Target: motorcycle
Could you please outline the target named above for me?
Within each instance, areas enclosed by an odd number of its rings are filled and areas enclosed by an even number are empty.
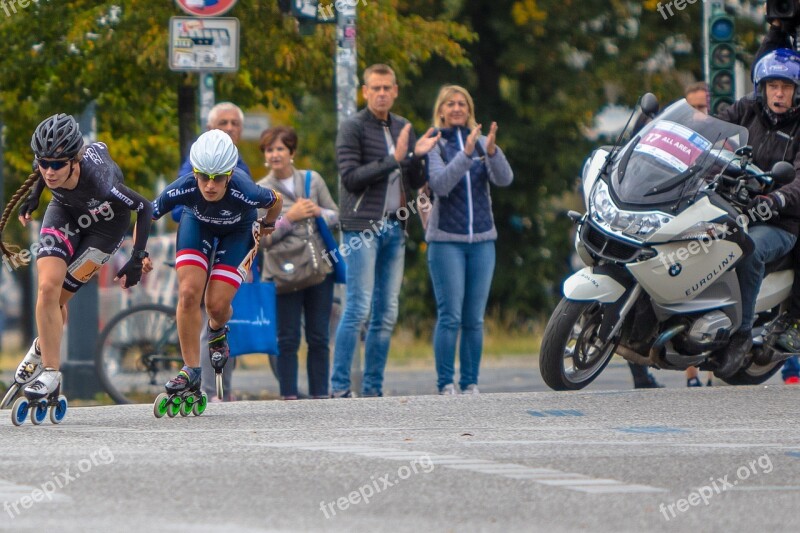
[[[794,180],[794,166],[781,161],[765,172],[752,163],[747,129],[701,113],[682,99],[659,114],[656,97],[648,93],[640,101],[642,112],[653,120],[623,145],[595,149],[583,166],[581,184],[586,213],[569,212],[577,228],[574,248],[586,267],[574,273],[563,284],[563,298],[548,320],[540,352],[540,372],[547,385],[555,390],[578,390],[587,386],[601,373],[615,353],[633,363],[681,371],[690,366],[713,371],[731,336],[741,325],[742,301],[735,266],[754,246],[747,234],[755,214],[746,212],[750,199]],[[794,277],[792,254],[768,265],[756,302],[752,348],[738,372],[723,381],[733,385],[758,385],[771,377],[791,355],[775,347],[775,340],[785,328],[785,315]]]

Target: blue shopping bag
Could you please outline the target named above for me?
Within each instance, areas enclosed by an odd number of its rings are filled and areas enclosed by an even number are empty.
[[[316,218],[317,227],[333,266],[334,282],[341,284],[346,284],[346,265],[340,252],[336,239],[325,221],[324,217],[321,216]],[[310,198],[310,188],[312,175],[310,170],[306,171],[305,192],[306,198]]]
[[[228,340],[231,356],[255,353],[263,353],[273,355],[278,355],[276,316],[276,295],[274,282],[257,282],[250,283],[243,283],[239,288],[232,302],[233,315],[228,322],[229,329]]]

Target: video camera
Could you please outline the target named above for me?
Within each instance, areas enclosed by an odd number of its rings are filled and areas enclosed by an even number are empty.
[[[766,17],[768,21],[777,20],[782,21],[782,25],[785,30],[793,29],[800,25],[800,0],[766,0],[767,9],[767,13]]]

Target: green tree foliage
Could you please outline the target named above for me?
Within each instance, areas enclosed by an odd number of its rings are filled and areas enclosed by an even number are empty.
[[[575,190],[582,163],[594,146],[613,142],[613,138],[587,139],[596,115],[609,103],[632,108],[641,93],[653,91],[664,105],[682,96],[684,84],[702,79],[702,3],[687,4],[666,21],[656,10],[657,2],[556,0],[410,0],[417,10],[460,22],[479,35],[478,40],[466,46],[474,67],[456,70],[436,60],[424,66],[420,79],[414,79],[415,95],[426,94],[413,106],[424,127],[430,122],[432,104],[441,83],[458,83],[467,87],[475,98],[477,119],[487,130],[491,120],[499,123],[498,143],[507,154],[515,172],[515,182],[507,189],[492,189],[494,214],[499,233],[496,270],[489,311],[512,322],[548,314],[559,296],[561,281],[569,272],[569,256],[572,251],[572,225],[563,214],[569,209],[585,210]],[[757,48],[763,26],[741,17],[736,27],[746,56]],[[407,310],[430,289],[422,284],[408,285],[408,280],[419,278],[407,273],[403,306]],[[424,267],[424,257],[409,255],[411,269]],[[421,290],[411,299],[407,293],[410,289]]]
[[[6,163],[11,176],[7,186],[12,192],[30,170],[31,153],[27,143],[38,121],[56,112],[79,113],[90,101],[97,101],[99,138],[109,144],[110,151],[125,173],[127,183],[150,195],[157,175],[171,176],[179,163],[177,107],[177,86],[196,83],[196,76],[169,71],[167,58],[169,17],[186,15],[170,0],[40,0],[5,17],[0,11],[0,36],[4,52],[0,57],[0,112],[6,127]],[[306,95],[333,98],[334,26],[319,26],[312,37],[299,36],[294,18],[279,13],[277,1],[240,0],[228,15],[241,19],[240,70],[234,74],[217,75],[216,99],[234,101],[245,108],[256,106],[281,107],[292,101],[301,102]],[[361,67],[378,59],[394,64],[400,75],[420,71],[421,65],[435,56],[444,57],[450,65],[468,65],[461,43],[471,40],[472,35],[458,23],[427,19],[398,9],[397,0],[373,0],[359,10],[359,54]],[[332,151],[332,137],[322,150]],[[331,175],[336,171],[328,167],[326,174]]]

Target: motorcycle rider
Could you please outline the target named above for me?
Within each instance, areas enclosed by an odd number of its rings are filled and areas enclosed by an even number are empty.
[[[762,169],[769,169],[775,163],[782,160],[793,163],[796,169],[800,168],[800,54],[788,48],[777,48],[760,58],[756,64],[753,74],[755,93],[742,98],[721,113],[718,118],[748,128],[749,142],[753,148],[753,162]],[[789,253],[795,245],[800,224],[800,180],[796,180],[767,194],[758,196],[751,201],[745,212],[752,218],[748,234],[755,245],[753,253],[741,260],[736,269],[742,296],[742,322],[738,331],[733,334],[727,350],[719,358],[715,376],[726,379],[738,371],[752,346],[752,332],[755,304],[765,271],[765,265]],[[778,35],[773,26],[760,51],[767,49]]]

